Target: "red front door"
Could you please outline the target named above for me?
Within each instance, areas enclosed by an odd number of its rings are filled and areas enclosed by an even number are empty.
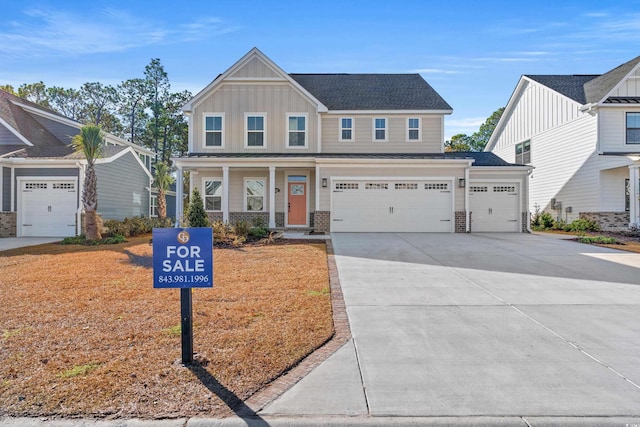
[[[307,198],[306,191],[306,183],[302,182],[288,182],[288,218],[287,225],[306,225],[306,218],[307,214],[306,203]]]

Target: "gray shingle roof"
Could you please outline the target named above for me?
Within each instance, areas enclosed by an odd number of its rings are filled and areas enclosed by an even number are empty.
[[[587,103],[586,99],[584,87],[586,83],[598,77],[598,75],[527,75],[525,76],[537,82],[582,104]]]
[[[512,164],[507,162],[492,152],[448,152],[446,153],[308,153],[200,153],[193,153],[189,154],[189,158],[297,158],[349,159],[440,159],[444,160],[467,159],[475,159],[473,166],[482,166],[486,167],[497,166],[520,166],[522,165]]]
[[[602,75],[524,75],[527,77],[552,89],[582,104],[601,102],[606,95],[636,66],[640,63],[640,56],[639,56],[619,66]]]
[[[451,106],[418,74],[290,74],[291,77],[331,110],[452,110]]]

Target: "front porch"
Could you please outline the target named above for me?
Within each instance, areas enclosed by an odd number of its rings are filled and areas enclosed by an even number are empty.
[[[202,196],[205,209],[210,220],[226,222],[232,224],[243,221],[273,229],[315,231],[329,231],[329,212],[316,212],[317,198],[321,183],[316,179],[317,175],[315,165],[307,161],[289,162],[280,165],[260,164],[234,159],[236,164],[205,164],[194,166],[192,160],[185,166],[178,158],[177,204],[182,205],[182,172],[188,172],[190,193],[197,187]],[[178,206],[177,211],[182,213],[182,206]]]

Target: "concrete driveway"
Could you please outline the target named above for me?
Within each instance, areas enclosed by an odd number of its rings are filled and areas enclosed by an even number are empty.
[[[639,422],[640,410],[640,254],[633,254],[535,235],[511,234],[335,234],[332,238],[353,339],[285,394],[263,410],[260,415],[335,415],[387,417],[491,417],[502,422],[516,416],[517,425],[548,425],[549,418],[566,422],[574,417],[615,417],[576,420],[578,425],[621,425]]]
[[[60,241],[64,238],[60,237],[52,237],[54,238],[46,237],[11,237],[7,238],[0,238],[0,251],[2,251],[24,247],[38,245]]]

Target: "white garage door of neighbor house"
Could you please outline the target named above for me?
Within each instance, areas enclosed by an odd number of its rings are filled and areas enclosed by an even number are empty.
[[[470,186],[469,191],[471,218],[471,232],[520,232],[520,204],[519,183],[509,183],[473,182]]]
[[[21,231],[21,236],[57,237],[74,236],[76,227],[75,218],[77,203],[77,188],[76,180],[40,180],[35,179],[21,181],[20,190],[20,221],[18,225]]]
[[[382,179],[366,180],[356,178],[347,180],[336,180],[332,184],[331,232],[452,232],[454,224],[453,211],[453,195],[452,182],[448,180],[396,180]]]

